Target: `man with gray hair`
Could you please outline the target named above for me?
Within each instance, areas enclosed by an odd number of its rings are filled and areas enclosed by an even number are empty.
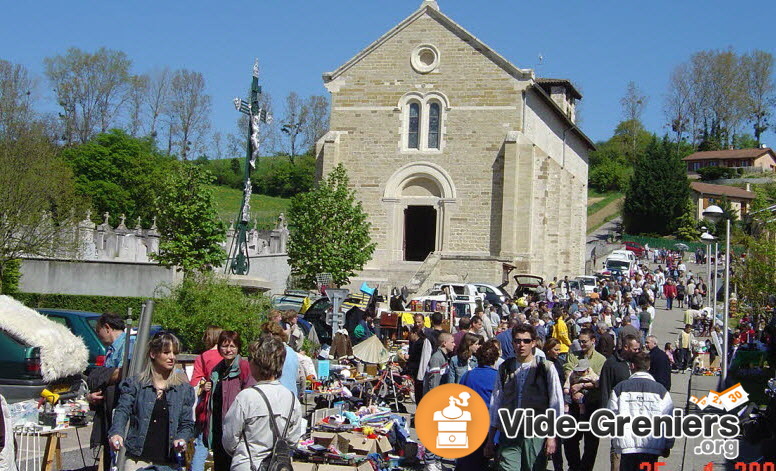
[[[607,325],[604,321],[600,321],[597,325],[598,332],[596,346],[596,350],[603,355],[607,359],[613,355],[615,348],[615,340]]]
[[[659,343],[657,337],[653,335],[646,336],[646,345],[650,358],[650,367],[648,372],[657,382],[661,384],[669,391],[671,390],[671,368],[670,361],[666,353],[659,347]]]

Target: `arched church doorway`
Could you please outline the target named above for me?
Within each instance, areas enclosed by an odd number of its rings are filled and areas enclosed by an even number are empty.
[[[436,250],[436,238],[437,212],[434,206],[422,205],[409,205],[404,211],[404,261],[424,261],[429,254]]]
[[[391,222],[388,233],[389,261],[424,262],[431,252],[441,253],[446,250],[450,221],[450,206],[456,202],[456,190],[448,173],[438,165],[430,162],[412,162],[398,169],[387,181],[383,202],[386,206],[388,218]]]

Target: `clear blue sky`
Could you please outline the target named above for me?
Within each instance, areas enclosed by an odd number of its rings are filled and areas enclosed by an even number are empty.
[[[233,130],[236,115],[231,100],[248,86],[254,56],[260,58],[263,88],[272,94],[277,115],[289,90],[303,95],[326,94],[320,74],[335,69],[420,6],[421,0],[347,0],[225,1],[129,1],[82,0],[70,2],[44,0],[35,2],[4,2],[0,44],[0,58],[22,64],[41,79],[42,108],[53,109],[54,103],[43,73],[43,57],[63,53],[70,45],[93,51],[102,46],[126,52],[133,61],[135,74],[166,66],[202,71],[213,99],[213,127],[226,133]],[[536,75],[571,79],[582,92],[582,129],[594,140],[607,139],[621,118],[619,101],[631,79],[650,97],[643,121],[649,131],[664,133],[663,97],[671,70],[696,50],[731,47],[740,53],[759,48],[776,55],[772,22],[776,14],[775,0],[746,1],[708,0],[628,2],[610,0],[545,2],[510,0],[438,0],[442,11],[520,68],[536,68],[540,52],[545,58]],[[770,129],[763,139],[766,144],[776,147],[776,134]]]

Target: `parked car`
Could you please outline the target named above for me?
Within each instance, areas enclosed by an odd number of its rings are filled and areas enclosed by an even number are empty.
[[[625,249],[633,252],[638,259],[644,257],[646,253],[646,250],[644,246],[640,244],[633,242],[627,241],[623,244],[625,244]]]
[[[523,274],[521,275],[514,275],[513,278],[517,284],[517,287],[513,296],[516,299],[528,294],[535,294],[538,287],[543,280],[541,276]]]
[[[38,399],[43,389],[49,388],[70,390],[79,386],[82,380],[81,374],[88,365],[88,350],[83,342],[67,329],[59,327],[49,320],[10,297],[0,295],[0,393],[10,402],[17,402],[30,399]]]
[[[413,300],[421,302],[425,304],[428,301],[445,302],[449,302],[448,294],[445,292],[446,288],[453,298],[452,300],[455,317],[460,317],[471,316],[478,307],[483,307],[483,302],[485,299],[485,295],[479,291],[475,285],[466,283],[437,283],[428,292],[420,296],[413,298]]]
[[[479,293],[484,295],[484,300],[493,305],[500,305],[508,301],[510,297],[504,290],[491,284],[483,283],[473,283]]]
[[[580,284],[583,291],[583,294],[588,295],[593,292],[597,284],[597,278],[594,276],[582,275],[575,278]]]
[[[98,366],[103,366],[105,360],[106,348],[102,343],[97,335],[96,330],[97,322],[101,314],[92,312],[77,311],[71,310],[47,309],[38,309],[38,312],[46,316],[51,320],[65,326],[76,335],[82,338],[89,352],[89,369]]]

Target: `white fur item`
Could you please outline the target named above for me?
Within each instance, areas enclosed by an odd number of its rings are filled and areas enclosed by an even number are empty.
[[[24,305],[11,297],[3,295],[0,299],[0,329],[4,330],[33,347],[40,347],[41,369],[44,381],[51,382],[72,375],[83,373],[88,365],[88,351],[82,339],[74,334],[66,327],[50,320],[36,311]]]

